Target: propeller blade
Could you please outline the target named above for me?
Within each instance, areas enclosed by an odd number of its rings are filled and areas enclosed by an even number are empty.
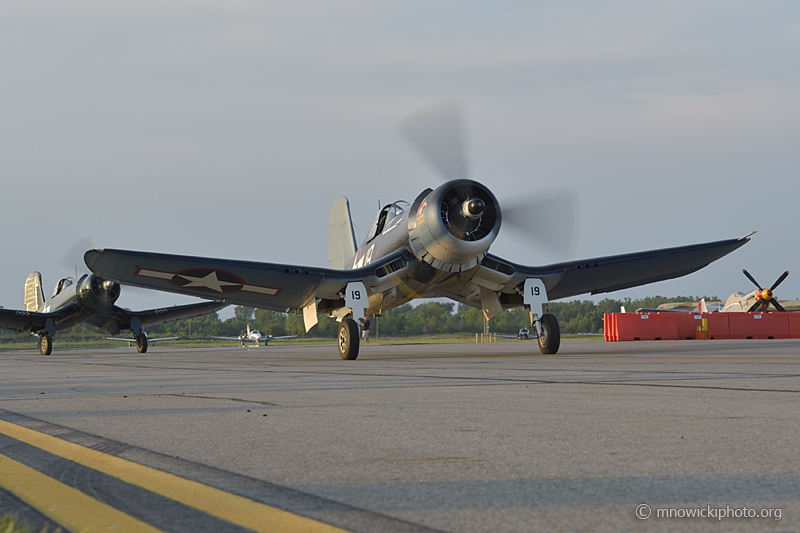
[[[789,271],[785,271],[776,281],[772,286],[770,289],[771,291],[775,289],[778,285],[784,281],[789,274]]]
[[[515,231],[522,239],[529,240],[542,244],[561,257],[567,259],[574,257],[579,238],[580,228],[580,209],[578,193],[573,189],[565,188],[542,193],[519,196],[505,203],[501,202],[502,223],[505,227]]]
[[[410,115],[398,124],[398,129],[403,135],[446,180],[450,180],[467,177],[463,130],[462,112],[460,103],[451,101],[431,105],[423,108]]]
[[[761,290],[762,289],[760,285],[746,270],[747,269],[743,269],[742,271],[747,278],[759,289]]]
[[[786,309],[774,298],[770,300],[770,302],[778,311],[782,312],[786,312]]]
[[[748,310],[747,312],[754,312],[762,303],[766,301],[765,299],[759,298]]]
[[[60,263],[60,267],[67,272],[72,272],[75,268],[80,275],[90,273],[84,261],[84,254],[86,251],[95,248],[89,236],[84,236],[77,240],[66,250],[61,259]]]

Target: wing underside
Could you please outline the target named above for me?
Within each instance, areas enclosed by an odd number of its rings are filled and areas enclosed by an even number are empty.
[[[77,310],[73,305],[68,305],[53,312],[44,313],[20,310],[0,309],[0,329],[8,330],[20,333],[28,331],[34,333],[46,330],[48,319],[58,322],[66,318]]]
[[[351,270],[339,270],[313,267],[242,261],[105,249],[86,251],[85,258],[87,266],[98,275],[124,284],[177,293],[224,300],[230,304],[261,308],[281,312],[300,310],[316,298],[340,300],[347,283],[381,278],[393,272],[389,267],[403,260],[407,252],[401,250],[385,256],[362,268]]]
[[[549,300],[555,300],[583,294],[596,294],[615,291],[683,276],[699,270],[714,261],[732,252],[747,243],[751,239],[745,237],[738,239],[731,239],[700,244],[568,262],[541,267],[517,265],[494,256],[487,256],[491,262],[513,269],[510,282],[516,286],[527,277],[540,278],[544,282]]]
[[[109,315],[97,315],[86,321],[91,324],[104,330],[113,331],[126,330],[131,329],[131,321],[135,318],[139,319],[140,327],[144,328],[154,325],[202,316],[222,309],[230,304],[223,301],[212,301],[200,303],[141,311],[131,311],[115,306]]]

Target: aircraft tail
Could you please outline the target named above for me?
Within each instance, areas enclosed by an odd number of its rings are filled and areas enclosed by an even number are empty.
[[[38,272],[33,272],[28,277],[25,284],[25,310],[31,312],[36,312],[41,308],[44,302],[44,298],[42,289],[41,274]]]
[[[328,231],[329,229],[329,268],[336,269],[342,270],[348,265],[355,255],[356,251],[356,243],[350,211],[348,199],[343,196],[336,199],[330,213]]]

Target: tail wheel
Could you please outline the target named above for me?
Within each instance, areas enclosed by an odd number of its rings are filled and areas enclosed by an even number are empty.
[[[542,334],[539,336],[538,341],[541,353],[547,355],[556,354],[560,346],[560,331],[557,319],[553,314],[544,314],[541,318],[541,324]]]
[[[142,331],[136,338],[137,349],[138,353],[146,353],[148,346],[148,342],[147,337]]]
[[[345,360],[356,360],[359,350],[359,334],[358,327],[355,321],[348,318],[341,321],[338,331],[338,347],[341,358]]]
[[[41,336],[39,344],[40,350],[41,355],[50,355],[52,351],[52,338],[46,334]]]

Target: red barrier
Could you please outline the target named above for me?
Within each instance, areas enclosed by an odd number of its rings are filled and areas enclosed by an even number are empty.
[[[777,339],[800,338],[800,313],[787,312],[751,313],[608,313],[604,315],[604,338],[608,341],[708,339]],[[698,329],[703,323],[705,319],[707,330]]]
[[[702,326],[702,320],[706,315],[695,313],[676,313],[676,330],[677,339],[682,340],[691,340],[697,338],[698,326]]]
[[[765,339],[776,338],[772,326],[771,313],[729,313],[729,320],[731,335],[731,339]],[[786,326],[787,336],[777,338],[788,338],[788,320]]]
[[[604,337],[606,341],[618,341],[617,322],[617,313],[604,313]]]
[[[728,316],[732,313],[717,313],[711,313],[703,314],[703,317],[707,319],[708,331],[710,339],[731,339],[731,329]]]
[[[671,313],[622,313],[616,314],[616,320],[617,340],[622,341],[645,340],[677,340],[677,328],[676,313]]]
[[[788,322],[789,326],[790,338],[797,339],[795,338],[800,338],[800,313],[791,312],[787,313],[788,317]]]

